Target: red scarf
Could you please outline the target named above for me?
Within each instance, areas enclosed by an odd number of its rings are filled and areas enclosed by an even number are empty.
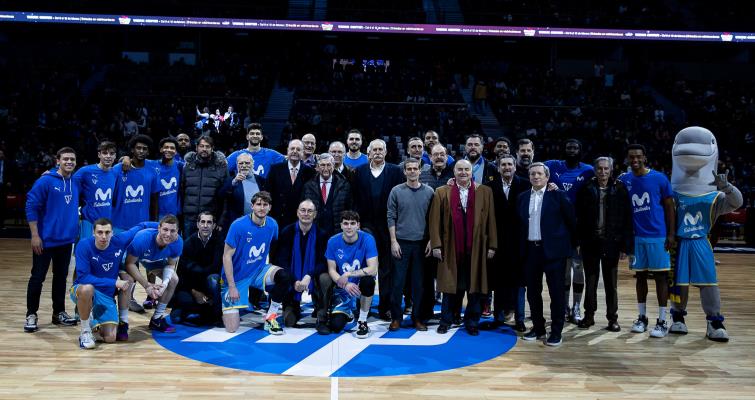
[[[460,197],[460,190],[458,185],[456,185],[454,179],[454,183],[451,187],[451,196],[450,201],[451,211],[454,233],[454,241],[457,259],[457,263],[466,255],[471,255],[473,239],[474,224],[475,196],[475,183],[472,181],[468,190],[466,228],[467,235],[465,243],[463,210]]]

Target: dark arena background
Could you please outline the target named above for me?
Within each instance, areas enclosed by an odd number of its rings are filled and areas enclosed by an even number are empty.
[[[103,1],[3,1],[0,6],[0,291],[7,300],[1,304],[0,398],[255,398],[356,399],[360,398],[697,399],[746,399],[755,393],[755,139],[755,7],[752,3],[698,1],[416,0]],[[313,154],[329,153],[333,141],[346,143],[350,129],[360,130],[364,155],[373,138],[386,141],[385,162],[399,165],[410,156],[410,139],[435,130],[448,155],[463,160],[468,135],[482,135],[482,155],[497,175],[497,142],[506,137],[514,156],[521,138],[534,142],[534,161],[564,160],[567,138],[581,142],[580,160],[590,166],[597,157],[613,157],[612,176],[632,173],[626,150],[630,144],[644,144],[647,166],[672,178],[672,147],[677,133],[685,127],[702,126],[716,135],[719,172],[743,194],[742,206],[716,220],[708,235],[714,254],[728,343],[708,340],[699,289],[690,287],[686,334],[654,338],[630,331],[638,312],[634,272],[624,257],[618,262],[618,332],[605,330],[605,284],[599,279],[595,325],[585,329],[567,320],[560,347],[523,340],[511,317],[498,326],[492,299],[484,303],[479,335],[456,323],[445,335],[437,333],[441,308],[439,296],[426,331],[417,331],[408,313],[397,330],[390,328],[378,304],[383,281],[379,279],[369,323],[371,336],[364,340],[353,337],[356,324],[342,334],[318,335],[310,293],[303,296],[300,322],[277,337],[261,329],[270,298],[241,311],[241,328],[230,334],[221,325],[173,322],[176,332],[149,330],[151,311],[130,312],[130,340],[111,344],[98,341],[94,351],[77,347],[80,327],[50,324],[52,271],[47,274],[39,306],[39,330],[28,334],[23,329],[32,260],[27,204],[34,183],[58,169],[57,151],[66,146],[76,150],[77,168],[98,163],[98,145],[105,140],[115,143],[117,160],[132,155],[128,140],[143,133],[155,141],[147,158],[160,160],[158,141],[186,133],[192,152],[204,134],[225,157],[248,146],[247,131],[252,123],[261,123],[264,136],[261,145],[287,156],[289,142],[311,133],[317,139]],[[75,279],[76,258],[71,257],[66,284],[66,310],[75,313],[68,291]],[[652,321],[659,314],[651,278],[647,312]],[[487,270],[521,263],[498,253]],[[272,191],[274,202],[300,194]],[[527,332],[532,327],[529,302],[525,302]],[[135,299],[145,299],[145,290],[137,283]],[[389,261],[391,247],[378,248]],[[218,208],[229,207],[217,192]],[[215,232],[225,238],[229,225]],[[545,304],[553,296],[544,290]]]

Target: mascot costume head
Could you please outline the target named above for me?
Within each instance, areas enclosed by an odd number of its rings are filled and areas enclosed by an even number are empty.
[[[715,136],[706,128],[694,126],[683,129],[676,135],[672,150],[672,166],[671,184],[674,191],[688,194],[697,195],[717,190],[714,180],[717,174],[717,168],[719,152]]]

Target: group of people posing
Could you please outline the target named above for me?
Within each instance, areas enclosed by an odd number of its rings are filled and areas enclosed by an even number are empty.
[[[741,206],[741,193],[721,176],[715,174],[716,194],[694,206],[704,211],[696,221],[676,218],[679,199],[664,174],[648,168],[645,148],[637,143],[627,147],[629,171],[614,179],[614,159],[599,156],[592,166],[581,162],[582,145],[576,138],[564,141],[564,159],[534,163],[535,143],[525,138],[513,145],[506,137],[495,142],[495,161],[483,157],[483,137],[473,134],[466,138],[463,157],[455,161],[434,130],[406,142],[408,156],[399,166],[386,162],[386,142],[375,138],[362,154],[362,133],[350,130],[345,143],[331,141],[327,153],[315,154],[316,138],[312,133],[289,142],[286,156],[262,146],[262,126],[256,123],[247,130],[248,146],[227,156],[215,150],[211,136],[200,136],[191,152],[189,135],[164,138],[158,144],[160,159],[148,160],[153,143],[150,137],[136,134],[129,142],[129,154],[116,163],[116,145],[104,141],[98,148],[99,163],[77,169],[76,151],[66,146],[57,152],[58,167],[39,178],[28,195],[26,210],[32,237],[33,263],[27,291],[26,332],[38,331],[39,297],[50,263],[53,267],[53,324],[81,326],[80,347],[95,348],[94,329],[108,342],[128,339],[128,312],[155,308],[148,328],[162,332],[175,332],[174,323],[223,326],[232,333],[240,327],[240,311],[258,306],[260,296],[270,296],[263,329],[277,336],[302,323],[302,293],[311,294],[318,333],[328,334],[350,329],[361,339],[371,335],[367,320],[377,286],[379,290],[378,318],[389,322],[389,331],[410,328],[425,332],[434,316],[436,293],[442,293],[438,335],[462,324],[470,336],[509,324],[527,341],[540,340],[551,346],[561,345],[564,322],[571,321],[586,330],[595,324],[598,281],[602,270],[606,296],[607,330],[618,331],[617,261],[627,254],[636,277],[638,315],[630,330],[656,337],[688,332],[684,320],[686,298],[673,304],[671,326],[667,323],[668,279],[676,239],[692,231],[705,235],[717,216]],[[710,340],[729,340],[723,322],[712,260],[685,262],[686,270],[673,273],[675,286],[697,285],[715,291],[705,306]],[[77,308],[78,318],[65,312],[66,276],[75,242],[75,278],[69,294]],[[651,329],[647,313],[648,278],[655,279],[660,314]],[[542,296],[544,275],[550,295],[550,333],[546,331]],[[493,305],[492,322],[479,325],[484,304]],[[137,284],[144,288],[148,299],[141,304],[132,297]],[[525,296],[530,306],[532,326],[528,333],[525,323]],[[690,221],[701,228],[689,230]]]

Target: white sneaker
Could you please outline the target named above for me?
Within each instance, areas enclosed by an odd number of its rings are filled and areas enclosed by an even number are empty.
[[[95,340],[91,331],[83,331],[80,335],[79,339],[80,347],[80,348],[85,349],[93,349],[96,345],[96,344]]]
[[[686,335],[688,333],[688,329],[684,321],[675,321],[677,322],[673,322],[669,330],[669,333]]]
[[[648,320],[646,316],[644,315],[639,315],[637,320],[634,321],[632,326],[631,331],[635,333],[642,333],[646,331],[647,329],[648,324]]]
[[[706,337],[711,340],[721,342],[729,342],[729,337],[727,332],[721,321],[707,321],[707,326]]]
[[[658,319],[656,324],[655,326],[650,333],[650,337],[658,338],[662,338],[668,335],[668,328],[666,320],[662,320]]]
[[[578,323],[583,319],[580,308],[577,304],[573,309],[572,314],[572,318],[574,323]]]

